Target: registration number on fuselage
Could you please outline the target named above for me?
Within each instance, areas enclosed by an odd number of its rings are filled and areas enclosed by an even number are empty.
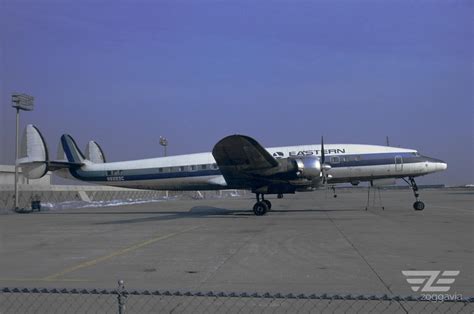
[[[113,176],[111,177],[107,177],[107,181],[125,181],[124,176]]]

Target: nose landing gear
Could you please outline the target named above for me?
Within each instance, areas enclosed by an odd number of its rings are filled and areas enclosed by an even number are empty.
[[[409,181],[404,178],[403,179],[412,189],[416,200],[413,205],[414,210],[420,211],[424,209],[425,207],[425,206],[424,202],[421,201],[417,198],[419,198],[418,187],[413,177],[408,177]]]
[[[420,211],[424,209],[425,208],[425,204],[421,201],[416,201],[413,205],[414,209],[416,210],[420,210]]]

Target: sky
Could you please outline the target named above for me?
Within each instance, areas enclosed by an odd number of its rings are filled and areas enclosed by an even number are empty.
[[[72,134],[81,148],[90,140],[96,140],[102,147],[109,161],[135,159],[160,156],[159,135],[169,139],[169,155],[210,151],[222,137],[237,133],[252,136],[266,147],[318,143],[323,134],[327,143],[385,144],[385,137],[389,136],[391,145],[417,149],[420,153],[447,161],[448,171],[423,178],[420,183],[474,184],[474,111],[473,100],[474,30],[473,25],[474,5],[472,1],[201,1],[140,1],[0,0],[0,165],[14,162],[15,113],[10,101],[12,92],[24,92],[35,96],[35,111],[21,114],[21,126],[31,122],[39,127],[46,139],[51,152],[55,152],[62,133]]]

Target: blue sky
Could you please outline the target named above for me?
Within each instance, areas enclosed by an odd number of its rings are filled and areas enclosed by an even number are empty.
[[[360,143],[383,144],[387,134],[393,145],[418,149],[421,153],[445,160],[450,165],[447,172],[426,177],[423,183],[474,184],[473,39],[473,3],[468,1],[95,1],[3,0],[0,4],[0,163],[12,163],[14,158],[14,110],[10,108],[10,94],[14,91],[23,91],[36,96],[36,111],[23,114],[21,124],[34,123],[41,129],[47,139],[51,151],[55,152],[61,133],[71,133],[82,147],[91,139],[99,141],[110,161],[159,156],[162,152],[158,142],[160,134],[169,137],[171,154],[210,151],[219,139],[229,134],[242,133],[254,137],[266,146],[318,143],[322,134],[329,143]]]

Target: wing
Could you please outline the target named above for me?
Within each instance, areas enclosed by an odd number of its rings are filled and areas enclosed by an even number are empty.
[[[232,166],[237,167],[242,170],[259,170],[278,166],[279,164],[277,160],[269,153],[255,140],[247,136],[239,135],[231,135],[219,141],[214,147],[212,153],[219,167]]]
[[[247,136],[239,135],[232,135],[220,140],[214,147],[212,152],[217,164],[229,186],[246,186],[255,187],[268,184],[268,179],[260,175],[263,171],[270,169],[279,167],[279,162],[255,140]]]

